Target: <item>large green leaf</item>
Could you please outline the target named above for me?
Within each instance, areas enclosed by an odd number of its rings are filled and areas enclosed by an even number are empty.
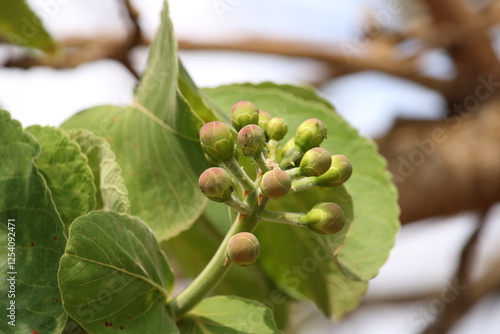
[[[60,264],[59,279],[64,307],[70,316],[77,321],[90,333],[115,332],[125,329],[130,333],[156,333],[160,327],[165,333],[177,333],[177,329],[165,305],[174,280],[173,275],[154,235],[147,225],[137,218],[113,212],[95,211],[87,215],[77,218],[70,227],[68,243]]]
[[[96,201],[97,199],[96,209],[101,209],[107,211],[113,211],[121,213],[129,213],[130,207],[130,203],[128,197],[128,192],[123,179],[121,169],[116,160],[116,156],[111,149],[110,145],[102,137],[98,137],[88,130],[70,130],[68,133],[72,139],[78,143],[83,153],[87,156],[89,165],[94,176],[94,181],[96,190]]]
[[[162,24],[150,50],[148,66],[131,106],[122,108],[107,106],[97,107],[78,113],[63,124],[63,128],[86,128],[107,139],[116,155],[118,162],[122,169],[130,200],[132,213],[142,217],[152,228],[160,239],[167,239],[175,236],[189,227],[202,212],[206,199],[198,189],[197,178],[206,167],[206,162],[198,141],[198,130],[203,122],[193,110],[178,88],[178,64],[176,44],[168,14],[168,8],[166,4],[162,14]]]
[[[4,311],[0,321],[0,333],[32,333],[36,330],[40,333],[59,333],[64,327],[67,316],[60,302],[60,294],[57,281],[57,272],[60,258],[63,253],[66,242],[63,223],[56,209],[49,190],[42,176],[33,162],[41,150],[32,136],[23,131],[19,122],[10,119],[9,113],[0,110],[0,246],[4,253],[0,258],[0,296],[0,308]],[[15,301],[15,328],[7,323],[12,320],[6,317],[11,301]],[[6,281],[14,276],[14,289]],[[8,296],[9,290],[15,290],[14,295]]]
[[[353,177],[344,185],[352,196],[355,217],[347,237],[341,246],[339,239],[329,247],[338,253],[337,260],[341,270],[334,266],[334,261],[316,262],[314,274],[308,273],[307,279],[300,279],[300,284],[294,284],[292,279],[286,280],[282,270],[293,270],[292,265],[301,265],[307,258],[314,257],[314,251],[319,244],[309,237],[305,239],[310,245],[304,246],[303,237],[298,235],[303,231],[290,230],[294,227],[264,226],[259,227],[258,233],[262,249],[261,264],[283,289],[293,290],[313,299],[325,313],[339,316],[356,305],[358,299],[364,293],[367,280],[375,276],[387,258],[399,226],[398,218],[399,210],[397,204],[395,190],[385,169],[385,161],[377,153],[373,142],[361,136],[343,120],[325,100],[318,98],[314,99],[314,92],[304,88],[288,86],[279,86],[269,83],[258,85],[249,84],[225,86],[206,91],[223,109],[228,110],[233,103],[240,100],[249,100],[255,103],[259,109],[267,110],[271,115],[283,117],[287,120],[290,130],[285,140],[293,136],[296,128],[305,119],[313,117],[322,119],[328,127],[330,137],[321,145],[333,154],[344,154],[351,160],[354,169]],[[325,291],[323,297],[319,296],[321,284],[317,284],[316,270],[323,270],[324,279],[328,284],[329,291]],[[295,258],[288,263],[286,268],[282,268],[282,257],[273,254],[295,254]],[[283,210],[296,211],[300,206],[292,206],[284,201]],[[273,237],[278,229],[283,230],[279,244]],[[271,255],[266,258],[265,247]]]
[[[283,333],[277,329],[271,310],[270,310],[263,305],[254,301],[236,297],[220,296],[206,299],[200,303],[181,319],[178,323],[179,328],[183,334],[249,334],[253,333],[258,334],[274,334]]]
[[[70,140],[69,136],[60,129],[52,127],[31,126],[25,129],[37,139],[41,146],[41,154],[37,157],[36,162],[37,166],[43,175],[51,192],[58,211],[66,227],[77,217],[87,213],[95,208],[95,195],[94,178],[91,170],[87,163],[87,157],[81,152],[80,148],[74,141]]]
[[[43,26],[39,18],[33,13],[24,0],[0,0],[0,37],[13,44],[35,48],[39,49],[47,53],[54,53],[56,49],[56,45],[48,33]]]

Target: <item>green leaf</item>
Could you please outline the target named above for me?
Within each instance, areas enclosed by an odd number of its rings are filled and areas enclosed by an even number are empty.
[[[178,333],[170,313],[165,306],[174,278],[164,255],[153,233],[144,222],[137,218],[113,212],[95,211],[87,215],[77,218],[70,227],[68,243],[60,264],[59,279],[64,307],[70,316],[77,321],[90,333],[115,332],[125,329],[130,333],[155,333],[160,328],[167,333]]]
[[[273,333],[271,334],[283,333],[277,329],[271,310],[259,303],[251,300],[235,297],[221,296],[205,299],[181,319],[178,323],[179,328],[183,334],[222,334],[239,333],[252,334],[250,333],[260,334]]]
[[[43,26],[41,21],[29,7],[24,0],[0,0],[0,37],[13,44],[39,49],[49,54],[54,54],[57,48],[51,37]]]
[[[191,108],[204,122],[208,122],[218,120],[213,111],[213,108],[217,108],[217,106],[212,104],[211,103],[209,107],[210,100],[206,94],[198,88],[192,79],[189,75],[181,61],[179,59],[179,71],[178,84],[180,92],[189,104]]]
[[[31,135],[23,131],[19,122],[12,120],[7,112],[0,110],[0,195],[0,248],[4,252],[0,259],[0,296],[0,307],[4,312],[0,320],[0,333],[31,333],[35,330],[41,333],[59,333],[64,327],[67,316],[61,304],[57,278],[57,272],[60,258],[63,253],[66,242],[63,223],[57,211],[46,183],[33,161],[40,152],[40,147]],[[7,323],[13,319],[8,319],[6,310],[10,305],[11,301],[15,301],[15,328]],[[8,297],[10,285],[5,282],[15,275],[15,296]]]
[[[130,207],[130,203],[128,197],[128,192],[123,179],[121,169],[116,160],[116,157],[109,144],[102,137],[98,137],[88,130],[70,130],[68,133],[72,139],[78,143],[83,153],[87,156],[88,162],[94,177],[95,188],[97,189],[96,196],[97,202],[96,209],[101,209],[107,211],[115,211],[119,213],[129,213]]]
[[[171,238],[190,227],[202,212],[207,199],[199,190],[197,180],[207,164],[198,141],[198,131],[203,122],[192,109],[177,87],[178,77],[178,63],[176,43],[173,34],[166,4],[162,14],[162,24],[150,50],[148,67],[139,86],[133,104],[128,107],[101,106],[80,112],[64,123],[62,128],[85,128],[106,139],[110,144],[122,169],[131,205],[131,212],[145,219],[161,240]]]
[[[209,95],[223,109],[229,109],[232,104],[240,100],[248,100],[254,102],[258,108],[268,111],[272,116],[279,116],[286,119],[290,130],[284,142],[293,136],[298,125],[308,118],[314,117],[322,119],[328,128],[329,136],[322,146],[333,154],[344,154],[352,161],[354,171],[351,179],[344,185],[352,197],[355,217],[347,237],[341,246],[338,241],[329,247],[337,253],[337,260],[341,270],[333,265],[333,261],[317,262],[317,268],[297,285],[296,280],[284,277],[283,270],[293,270],[292,265],[304,266],[310,257],[314,258],[314,251],[319,244],[310,237],[305,239],[310,245],[304,246],[301,231],[286,232],[294,227],[286,226],[274,226],[269,228],[283,230],[279,242],[269,237],[277,232],[259,231],[268,227],[263,224],[256,233],[261,240],[262,254],[260,261],[271,261],[262,266],[281,288],[295,291],[297,298],[301,294],[313,299],[325,314],[341,315],[354,307],[365,290],[367,280],[375,276],[381,266],[386,260],[399,227],[397,197],[395,189],[386,170],[385,160],[377,154],[375,144],[370,140],[362,137],[340,117],[326,101],[315,96],[313,92],[305,88],[275,85],[270,82],[259,85],[248,84],[227,86],[206,90]],[[329,290],[324,292],[324,296],[330,296],[329,300],[320,296],[322,285],[317,286],[316,271],[325,270],[321,274],[326,282]],[[289,262],[284,269],[279,264],[282,258],[273,254],[294,254],[293,264]],[[273,256],[266,257],[264,247],[272,247]],[[288,205],[282,205],[290,211],[297,209]]]
[[[80,148],[74,141],[70,140],[69,136],[60,129],[52,127],[30,126],[26,130],[34,136],[41,145],[41,154],[37,157],[35,161],[40,171],[44,177],[50,190],[57,209],[67,229],[71,222],[77,217],[87,213],[95,208],[95,195],[94,178],[91,170],[88,165],[86,156],[81,152]]]

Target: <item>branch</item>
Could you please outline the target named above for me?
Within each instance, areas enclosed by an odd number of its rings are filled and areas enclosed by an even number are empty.
[[[290,41],[276,40],[264,38],[250,38],[244,40],[225,42],[207,42],[200,43],[195,41],[179,40],[178,43],[180,49],[189,50],[210,50],[233,51],[251,52],[271,54],[291,57],[308,58],[318,60],[328,64],[331,68],[331,72],[327,78],[331,78],[362,71],[371,70],[383,72],[409,80],[446,94],[450,87],[449,82],[433,78],[420,74],[414,57],[399,59],[392,59],[389,62],[387,58],[377,57],[371,57],[368,53],[363,56],[352,56],[345,51],[345,54],[341,54],[337,48],[328,48],[321,44],[316,44],[304,41]],[[352,46],[344,46],[347,48]]]
[[[380,152],[388,161],[388,166],[393,175],[393,179],[399,190],[399,203],[401,207],[401,222],[406,223],[434,216],[449,215],[471,210],[484,211],[500,199],[500,152],[498,148],[500,144],[500,100],[495,98],[481,103],[477,96],[472,99],[466,99],[463,105],[456,105],[456,116],[440,121],[412,121],[398,122],[388,134],[377,140]],[[493,86],[485,78],[475,84],[482,87],[480,91],[486,94],[482,97],[492,96],[487,89],[496,90],[500,82],[493,82]],[[472,101],[477,104],[476,108],[482,108],[480,113],[468,113],[466,104]]]
[[[473,256],[477,246],[478,237],[483,229],[485,222],[485,213],[482,213],[474,231],[465,244],[461,252],[460,261],[455,277],[455,287],[449,291],[448,295],[457,297],[450,302],[436,318],[421,334],[441,334],[446,333],[478,302],[490,293],[500,287],[500,270],[498,270],[498,263],[493,264],[490,271],[476,282],[471,282],[469,275],[471,271]],[[442,292],[441,296],[445,295]]]

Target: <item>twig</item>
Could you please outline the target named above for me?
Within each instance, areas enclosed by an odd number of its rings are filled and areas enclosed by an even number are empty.
[[[471,308],[486,295],[500,286],[500,272],[496,263],[492,268],[492,271],[482,278],[477,282],[471,282],[470,277],[472,262],[477,245],[478,238],[485,224],[485,218],[486,212],[480,213],[480,215],[475,229],[466,242],[462,250],[458,267],[455,277],[458,286],[467,287],[456,296],[456,299],[447,304],[445,309],[436,318],[432,324],[425,328],[422,334],[443,334],[450,330],[462,317]]]

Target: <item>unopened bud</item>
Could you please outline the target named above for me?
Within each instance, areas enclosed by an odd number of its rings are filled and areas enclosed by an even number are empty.
[[[327,136],[327,129],[324,123],[320,120],[316,118],[311,118],[301,123],[297,129],[295,139],[295,143],[297,147],[299,147],[302,152],[308,151],[310,149],[319,146]]]
[[[233,185],[231,177],[224,168],[216,167],[211,167],[204,171],[200,176],[198,182],[200,188],[203,193],[210,199],[216,202],[224,202],[230,199],[233,191]]]
[[[248,101],[241,101],[234,104],[231,109],[231,120],[234,128],[238,131],[245,126],[251,124],[258,124],[259,118],[259,114],[258,110],[254,104]]]
[[[231,237],[226,248],[226,254],[229,259],[236,264],[240,266],[247,266],[252,264],[256,261],[260,254],[260,245],[258,239],[252,233],[246,232],[240,232]]]
[[[267,126],[266,132],[269,138],[278,141],[282,140],[286,134],[288,130],[288,126],[284,119],[280,117],[275,117],[271,119],[268,121]]]
[[[265,173],[262,178],[260,184],[261,189],[264,194],[270,198],[277,199],[282,197],[286,195],[290,191],[291,187],[291,179],[289,175],[285,172],[279,169],[275,169]]]
[[[331,155],[332,160],[330,168],[323,174],[319,176],[315,179],[315,184],[319,186],[324,186],[326,187],[339,185],[345,183],[349,179],[352,174],[352,166],[349,160],[343,155]]]
[[[265,134],[263,130],[257,125],[251,124],[245,126],[239,131],[238,136],[238,146],[242,151],[244,155],[253,157],[262,152],[264,148],[266,143]]]
[[[328,171],[331,165],[332,159],[329,152],[324,149],[319,147],[315,147],[307,151],[304,155],[300,163],[300,170],[303,175],[308,176],[318,176],[323,174]]]
[[[322,234],[331,234],[339,232],[343,228],[345,224],[345,218],[344,213],[341,207],[334,203],[329,202],[325,203],[321,203],[315,206],[301,219],[306,225],[309,229],[317,233]]]
[[[220,121],[214,121],[204,124],[201,128],[199,134],[202,148],[206,154],[216,161],[226,161],[233,157],[234,149],[234,139],[230,129],[226,124]]]
[[[268,121],[272,118],[270,114],[267,112],[263,110],[259,110],[259,116],[258,125],[266,132]]]

